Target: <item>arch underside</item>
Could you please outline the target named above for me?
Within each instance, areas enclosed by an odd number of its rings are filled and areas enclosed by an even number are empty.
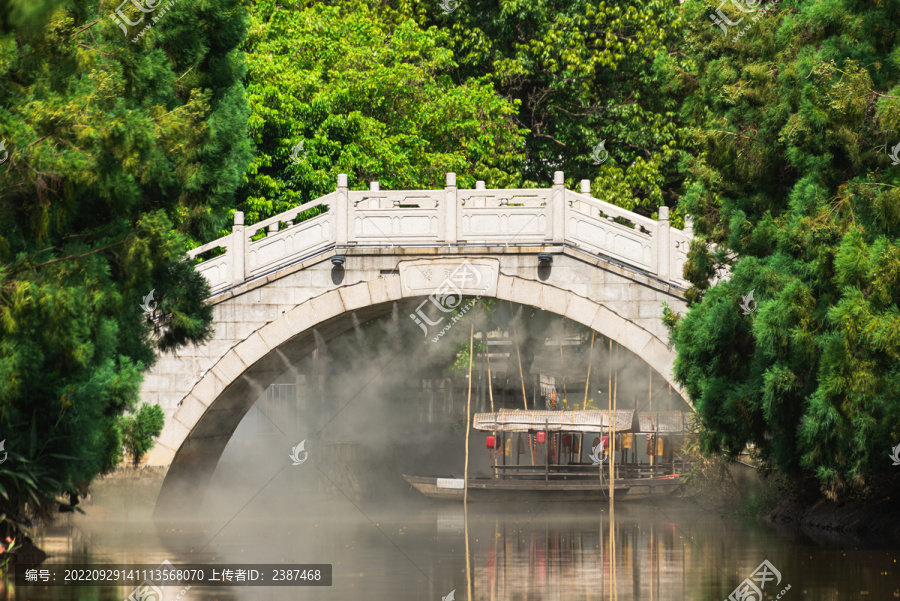
[[[362,282],[331,291],[303,303],[262,328],[237,345],[200,379],[193,391],[184,398],[172,420],[168,420],[161,441],[176,450],[157,501],[155,515],[161,517],[180,515],[197,510],[221,455],[238,425],[258,398],[260,387],[264,390],[287,370],[317,348],[317,337],[329,341],[352,329],[354,325],[389,315],[396,310],[405,319],[425,297],[401,294],[398,284],[394,293],[386,292],[382,297],[375,287],[391,288],[384,281],[377,283]],[[501,281],[491,297],[520,304],[531,305],[577,322],[616,342],[646,362],[688,401],[681,388],[672,380],[671,369],[675,354],[658,337],[616,314],[604,305],[542,282],[526,281],[501,275]],[[217,395],[204,396],[198,391],[221,390]],[[204,380],[215,379],[214,385]]]

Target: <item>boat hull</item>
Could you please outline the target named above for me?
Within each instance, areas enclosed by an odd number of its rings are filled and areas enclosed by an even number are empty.
[[[474,501],[497,501],[529,499],[547,499],[559,501],[606,501],[609,493],[609,485],[598,482],[571,480],[564,481],[520,480],[493,480],[489,478],[468,478],[468,499]],[[678,478],[644,478],[631,480],[620,480],[615,487],[615,498],[623,500],[630,500],[671,495],[680,483]],[[430,498],[459,501],[463,501],[464,493],[463,488],[450,488],[438,486],[438,477],[412,476],[403,475],[404,479],[425,496]]]

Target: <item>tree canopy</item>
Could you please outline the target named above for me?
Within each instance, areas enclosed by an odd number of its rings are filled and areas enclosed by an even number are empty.
[[[681,82],[693,88],[684,105],[684,115],[696,124],[700,152],[693,168],[694,180],[682,201],[684,210],[697,216],[696,226],[705,241],[719,245],[717,252],[695,243],[686,273],[696,284],[691,297],[697,301],[683,318],[668,313],[677,355],[675,370],[707,427],[706,450],[735,454],[752,442],[773,465],[790,473],[814,475],[832,496],[848,485],[859,487],[890,469],[887,452],[900,437],[900,247],[900,173],[891,158],[900,122],[900,47],[896,33],[900,10],[895,3],[862,4],[849,1],[788,0],[763,13],[738,37],[744,22],[725,35],[707,19],[717,7],[711,2],[686,4],[687,49],[697,66],[680,74]],[[730,279],[710,288],[706,278],[722,266],[730,266]],[[741,301],[752,292],[758,306],[749,303]]]
[[[0,476],[5,513],[10,520],[61,492],[75,492],[121,457],[121,439],[115,417],[136,407],[142,371],[155,361],[156,352],[209,337],[212,314],[205,301],[210,288],[183,257],[191,238],[210,236],[223,225],[252,150],[245,131],[249,112],[241,80],[246,71],[239,47],[248,26],[247,12],[238,0],[177,4],[154,22],[129,2],[121,6],[125,20],[139,25],[120,28],[110,15],[115,8],[96,0],[1,0],[0,9],[0,135],[9,154],[0,168],[0,425],[10,458]],[[41,474],[41,486],[28,488],[28,471]],[[151,290],[155,299],[144,313]],[[153,26],[134,42],[147,23]]]

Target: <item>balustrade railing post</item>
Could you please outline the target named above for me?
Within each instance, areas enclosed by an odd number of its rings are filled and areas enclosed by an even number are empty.
[[[242,282],[246,279],[245,267],[246,263],[247,242],[245,233],[244,218],[244,213],[240,211],[235,211],[229,253],[231,254],[232,272],[232,284],[238,284]]]
[[[563,243],[565,240],[565,191],[564,174],[561,170],[554,172],[554,179],[551,198],[552,241],[556,243]]]
[[[684,231],[685,235],[689,238],[693,238],[693,229],[694,219],[692,215],[685,215],[685,227]]]
[[[657,276],[664,280],[668,280],[670,276],[670,232],[669,211],[669,207],[661,206],[658,212],[659,218],[657,226],[657,258],[658,262],[657,269]]]
[[[338,245],[346,245],[349,241],[349,200],[348,179],[347,174],[339,174],[338,178],[335,204],[332,208],[334,212],[335,242]]]
[[[591,197],[591,183],[589,179],[583,179],[580,183],[581,194]]]
[[[446,173],[445,198],[443,209],[445,228],[445,242],[449,244],[455,244],[458,240],[458,229],[459,215],[456,180],[456,174],[452,172]]]

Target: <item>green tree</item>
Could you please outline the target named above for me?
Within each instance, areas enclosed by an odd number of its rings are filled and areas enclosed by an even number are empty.
[[[513,124],[514,104],[498,96],[489,82],[474,79],[460,84],[450,78],[456,67],[449,52],[441,46],[442,35],[436,30],[424,31],[411,19],[386,6],[373,7],[363,0],[350,0],[335,6],[291,0],[260,0],[254,3],[252,28],[246,46],[249,58],[250,134],[260,152],[249,168],[239,208],[245,212],[246,223],[253,223],[334,191],[337,173],[348,173],[352,187],[376,180],[386,189],[417,189],[443,187],[445,172],[457,171],[461,187],[481,178],[499,187],[515,183],[523,145],[522,132]]]
[[[766,459],[785,472],[815,476],[832,497],[848,486],[860,487],[878,477],[891,477],[887,452],[900,437],[900,175],[889,155],[900,124],[900,46],[896,32],[900,19],[900,7],[894,3],[861,4],[849,1],[798,0],[782,2],[750,23],[743,36],[726,35],[707,18],[716,9],[715,2],[687,3],[685,21],[691,28],[685,49],[696,61],[696,70],[681,74],[683,81],[697,82],[684,113],[698,124],[701,154],[693,168],[696,179],[683,199],[685,211],[697,216],[697,229],[706,241],[720,245],[715,253],[700,244],[693,246],[687,275],[693,279],[695,303],[685,317],[667,314],[677,352],[675,376],[685,386],[709,433],[703,442],[705,450],[735,454],[752,442]],[[731,265],[729,280],[709,288],[706,278],[718,268]],[[753,311],[741,309],[742,299],[752,291],[759,306]]]
[[[61,492],[77,493],[100,472],[113,468],[122,452],[116,417],[136,406],[142,371],[155,361],[156,352],[209,337],[212,314],[205,302],[209,286],[183,258],[191,238],[206,237],[221,228],[252,149],[246,135],[248,109],[241,80],[246,70],[238,47],[246,33],[248,18],[239,0],[175,4],[135,42],[108,16],[114,7],[96,0],[0,0],[0,137],[9,153],[0,169],[0,429],[11,457],[0,472],[3,513],[10,519],[37,514]],[[128,3],[123,9],[129,20],[137,21],[142,13]],[[155,298],[146,314],[141,306],[152,290]]]
[[[564,170],[569,186],[584,178],[592,181],[592,192],[599,199],[650,216],[662,205],[677,209],[693,142],[679,115],[680,102],[687,90],[677,75],[691,64],[680,50],[683,40],[682,7],[669,0],[613,0],[599,3],[594,0],[549,0],[540,2],[465,0],[447,15],[434,0],[395,0],[400,10],[415,17],[420,24],[446,33],[447,43],[459,68],[452,73],[455,81],[485,80],[491,82],[499,94],[516,102],[515,122],[528,131],[525,141],[525,160],[520,167],[523,181],[550,182],[554,170]],[[673,214],[677,228],[684,224],[679,212]]]
[[[161,434],[165,420],[164,412],[159,405],[151,405],[144,403],[134,415],[128,415],[119,417],[118,423],[124,447],[132,457],[133,467],[137,467],[141,459],[155,444],[155,439]]]

